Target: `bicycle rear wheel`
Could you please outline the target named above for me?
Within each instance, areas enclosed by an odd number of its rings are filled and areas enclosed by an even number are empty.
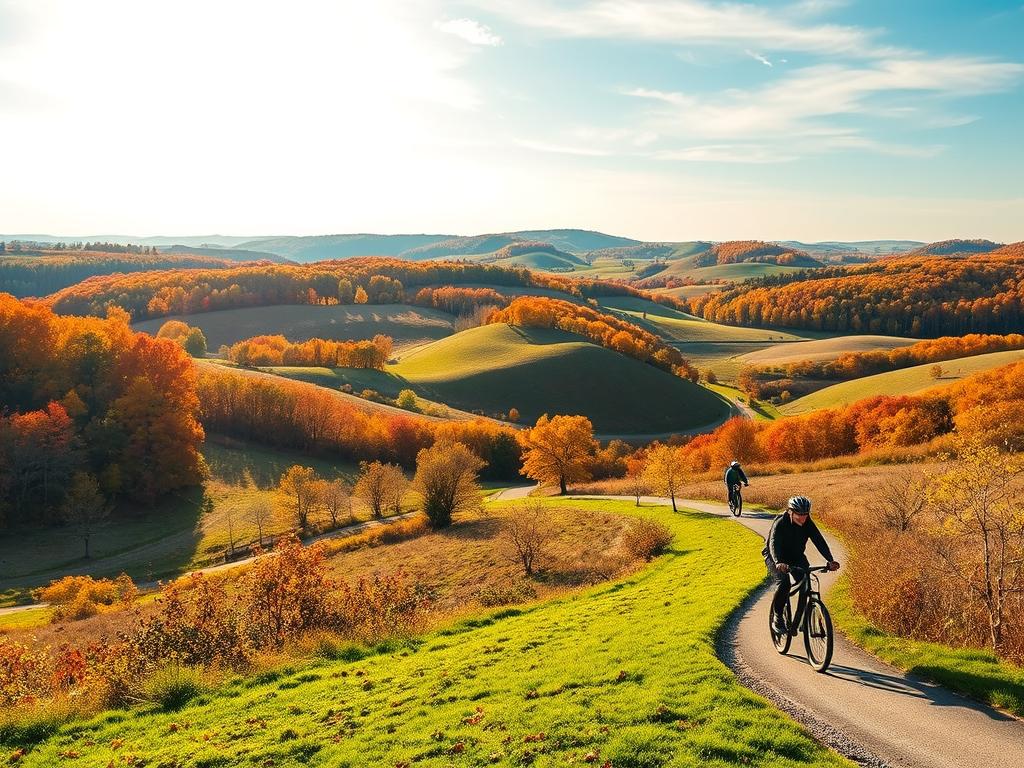
[[[787,653],[790,647],[792,639],[792,635],[789,630],[792,619],[790,606],[787,600],[783,613],[787,632],[781,635],[777,634],[772,625],[772,611],[770,607],[768,614],[769,620],[769,630],[772,641],[778,653],[783,654]]]
[[[818,672],[825,672],[831,663],[834,649],[833,627],[829,612],[819,598],[811,598],[807,608],[807,615],[804,624],[804,638],[808,661],[813,669]]]

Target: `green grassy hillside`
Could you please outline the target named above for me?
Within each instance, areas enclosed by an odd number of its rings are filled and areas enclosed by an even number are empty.
[[[617,513],[655,518],[671,526],[675,546],[651,566],[620,581],[546,603],[498,611],[405,643],[383,644],[364,658],[359,648],[251,677],[235,677],[174,712],[151,707],[101,715],[86,723],[67,726],[30,748],[18,765],[56,766],[74,752],[74,766],[105,766],[132,754],[134,764],[154,766],[422,766],[426,768],[496,764],[508,766],[614,765],[618,768],[751,765],[760,768],[850,766],[764,700],[742,687],[714,653],[715,634],[726,618],[763,579],[758,537],[740,526],[699,514],[670,514],[664,507],[635,509],[631,502],[573,501],[571,505],[595,514]]]
[[[132,325],[135,330],[156,334],[161,326],[169,320],[179,320],[202,329],[210,350],[215,351],[222,344],[230,344],[257,335],[282,334],[292,341],[302,341],[316,337],[332,339],[368,339],[377,334],[391,335],[397,348],[438,339],[453,333],[454,316],[432,309],[398,304],[388,305],[342,305],[330,306],[284,305],[244,308],[146,320]]]
[[[788,332],[723,325],[708,321],[659,304],[634,297],[611,297],[602,300],[602,306],[626,316],[627,319],[670,341],[679,342],[761,342],[799,340],[801,337]],[[646,310],[647,318],[642,316]]]
[[[939,363],[944,371],[943,377],[937,380],[931,376],[932,363],[865,377],[833,385],[796,400],[780,409],[786,416],[820,409],[850,404],[858,400],[876,395],[904,395],[917,393],[933,387],[947,384],[975,373],[1009,364],[1024,359],[1024,349],[960,358]]]
[[[921,340],[912,338],[872,335],[860,335],[856,336],[846,336],[775,345],[743,355],[740,359],[744,363],[763,365],[768,364],[782,364],[806,360],[823,361],[834,360],[844,353],[894,349],[911,345]]]
[[[687,430],[712,423],[726,416],[727,405],[711,392],[655,368],[583,340],[580,336],[552,330],[516,328],[501,323],[469,330],[413,351],[387,370],[410,382],[419,395],[469,411],[480,409],[488,413],[505,412],[514,407],[520,411],[522,422],[532,422],[542,414],[584,414],[591,418],[597,432],[604,434],[650,434]]]

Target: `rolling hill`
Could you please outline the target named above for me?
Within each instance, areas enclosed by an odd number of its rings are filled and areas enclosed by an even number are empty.
[[[775,330],[725,325],[707,321],[672,308],[634,297],[608,297],[601,300],[602,308],[609,310],[671,342],[753,342],[794,341],[803,338],[797,335]]]
[[[408,250],[399,255],[403,258],[418,260],[489,254],[511,245],[527,242],[543,243],[559,250],[574,253],[581,253],[606,248],[638,245],[639,241],[586,230],[539,230],[501,233],[493,233],[464,237],[455,237]]]
[[[478,261],[504,266],[520,266],[543,271],[572,271],[581,267],[585,268],[591,266],[585,259],[557,248],[550,244],[538,241],[518,241],[509,244],[492,253],[478,257]]]
[[[243,262],[252,261],[268,261],[276,263],[290,263],[289,259],[277,254],[265,251],[246,250],[238,248],[204,247],[176,244],[168,246],[158,246],[159,253],[210,256],[227,260]]]
[[[253,239],[239,244],[240,248],[273,252],[297,262],[309,262],[369,255],[396,256],[406,251],[449,239],[452,235],[412,234],[385,235],[360,233],[310,236],[284,236]]]
[[[970,375],[1013,363],[1024,359],[1024,350],[1012,350],[949,360],[939,364],[945,373],[938,380],[933,377],[931,372],[935,364],[930,363],[835,384],[793,401],[779,409],[786,415],[802,414],[810,411],[847,405],[862,399],[877,395],[906,395],[919,393],[933,387],[945,385]]]
[[[564,332],[496,324],[471,329],[413,351],[387,370],[407,380],[419,395],[469,411],[504,412],[517,407],[523,422],[531,422],[544,413],[580,413],[590,417],[597,432],[604,435],[659,434],[693,429],[719,421],[728,415],[728,405],[718,396],[687,381]]]
[[[1003,244],[984,239],[965,240],[960,238],[927,244],[910,252],[915,255],[948,255],[957,254],[988,253],[1002,247]]]
[[[742,355],[739,360],[744,363],[757,364],[783,364],[806,360],[821,361],[834,360],[844,353],[877,350],[887,350],[911,345],[920,340],[904,337],[896,337],[873,335],[844,336],[776,345]]]
[[[451,334],[454,329],[454,317],[440,310],[397,304],[378,305],[344,305],[324,306],[302,305],[280,305],[223,310],[198,314],[156,318],[133,324],[133,329],[155,335],[163,324],[170,320],[179,320],[202,329],[211,351],[225,344],[229,345],[252,336],[282,334],[292,341],[303,341],[314,337],[330,339],[370,339],[378,333],[394,338],[396,349],[439,339]]]
[[[680,248],[678,252],[683,254],[657,273],[635,281],[635,285],[644,288],[674,287],[678,284],[690,282],[739,282],[750,278],[794,272],[801,269],[821,267],[822,263],[803,252],[782,245],[760,241],[727,241],[713,244],[700,242],[687,244],[688,248]]]

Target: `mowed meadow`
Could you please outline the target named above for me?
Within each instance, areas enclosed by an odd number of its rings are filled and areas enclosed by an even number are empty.
[[[41,300],[0,296],[0,469],[0,740],[14,762],[33,765],[437,765],[839,765],[845,762],[739,683],[715,655],[716,633],[764,577],[760,539],[729,521],[686,511],[685,498],[720,499],[722,469],[737,458],[752,477],[747,501],[775,511],[796,491],[813,495],[818,516],[852,552],[837,616],[852,638],[888,660],[997,705],[1019,712],[1024,531],[1014,500],[1024,484],[1024,383],[1019,297],[1007,282],[1020,275],[1019,244],[962,252],[954,242],[904,255],[837,256],[761,241],[647,244],[568,230],[547,243],[538,234],[416,242],[402,258],[363,257],[295,264],[298,243],[267,241],[282,261],[245,257],[176,263],[151,253],[103,255],[40,251],[38,267],[19,256],[10,279],[56,290]],[[905,554],[881,574],[869,556],[880,548]],[[574,491],[637,497],[635,501],[560,499]],[[667,498],[668,504],[639,504],[644,494]]]

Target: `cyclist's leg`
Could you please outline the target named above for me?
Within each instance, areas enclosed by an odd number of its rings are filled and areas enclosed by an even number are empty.
[[[770,575],[773,579],[776,585],[776,590],[773,597],[772,606],[772,611],[774,615],[783,615],[785,607],[789,599],[789,592],[791,588],[791,581],[789,573],[782,573],[777,570],[775,563],[770,555],[765,557],[766,566]]]

